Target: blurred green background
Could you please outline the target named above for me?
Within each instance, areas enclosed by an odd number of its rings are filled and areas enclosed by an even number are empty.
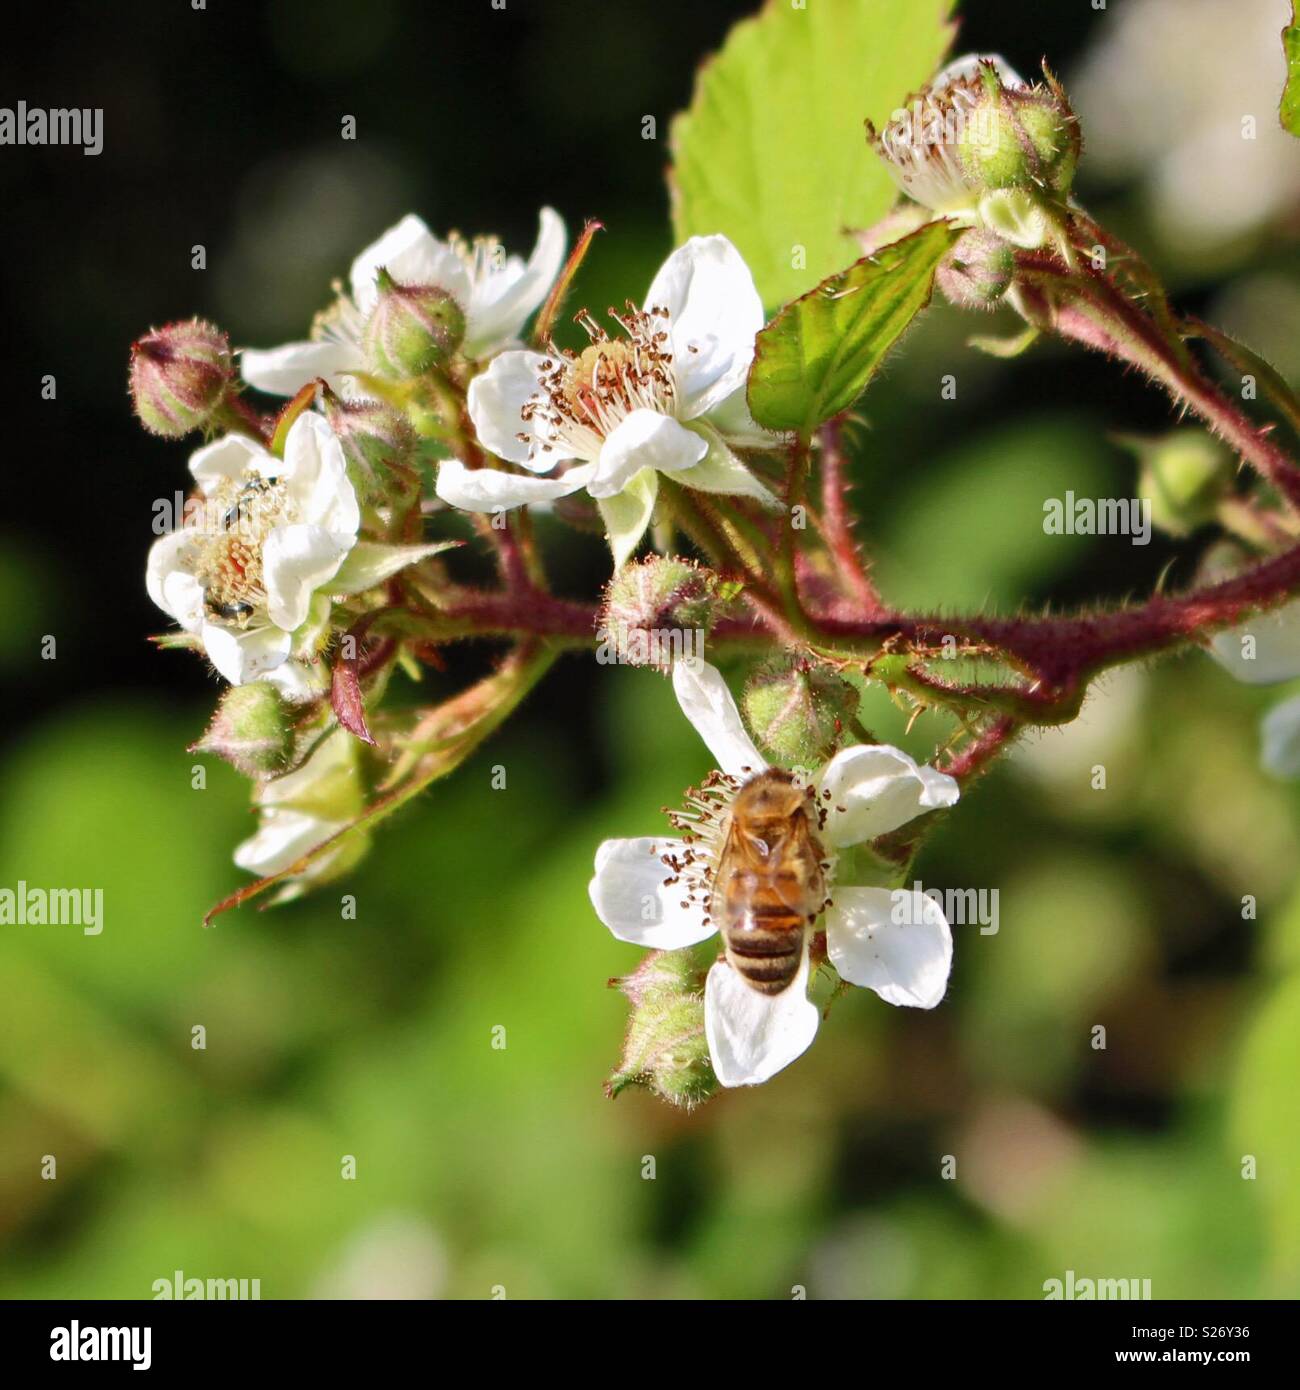
[[[123,389],[127,343],[151,323],[201,311],[256,346],[298,336],[356,250],[412,207],[437,228],[499,228],[511,246],[530,243],[539,202],[607,222],[577,295],[595,308],[639,294],[669,245],[662,133],[743,4],[420,4],[286,1],[248,8],[63,6],[58,42],[9,44],[3,87],[33,103],[105,106],[106,152],[0,151],[11,408],[19,426],[0,527],[1,885],[102,886],[106,929],[0,926],[0,1295],[148,1297],[160,1277],[259,1277],[263,1296],[780,1297],[1038,1298],[1050,1277],[1150,1278],[1156,1297],[1268,1297],[1300,1294],[1300,900],[1295,881],[1300,792],[1259,772],[1256,721],[1279,693],[1239,687],[1201,655],[1108,677],[1075,727],[1026,742],[937,831],[918,866],[926,885],[998,889],[1000,931],[959,928],[949,997],[933,1013],[905,1013],[859,991],[839,1002],[810,1054],[771,1083],[682,1115],[639,1093],[604,1099],[626,1012],[605,982],[639,958],[599,927],[584,891],[602,837],[651,833],[709,761],[656,675],[568,660],[481,756],[395,819],[348,881],[267,915],[248,908],[202,930],[200,914],[241,880],[228,855],[251,826],[245,783],[220,764],[193,790],[190,753],[217,691],[195,661],[146,647],[159,621],[141,591],[153,499],[183,485],[185,448],[147,439],[132,426]],[[905,603],[956,610],[1114,598],[1189,578],[1209,535],[1181,544],[1043,536],[1044,497],[1128,495],[1132,463],[1108,432],[1166,428],[1165,403],[1103,362],[1047,347],[1007,365],[964,349],[973,322],[937,307],[865,398],[853,493],[885,592]],[[1066,78],[1090,141],[1080,191],[1093,210],[1148,252],[1181,299],[1271,354],[1300,385],[1296,147],[1272,141],[1285,7],[1270,0],[1133,0],[1110,9],[971,2],[958,48],[998,49],[1026,71],[1045,53]],[[564,589],[592,594],[606,559],[595,539],[550,532]],[[875,701],[866,722],[924,758],[946,730]],[[1240,142],[1215,164],[1218,131],[1255,111],[1263,145],[1247,153],[1268,197],[1242,191]],[[460,654],[430,689],[457,689],[487,658]],[[958,374],[958,400],[936,411],[938,376]],[[341,114],[358,116],[359,142],[338,141]],[[208,272],[189,270],[192,243],[209,246]],[[57,402],[38,400],[44,372],[59,378]],[[658,114],[660,142],[640,139],[645,112]],[[341,919],[340,893],[356,894],[357,920]],[[57,660],[38,659],[43,634],[58,637]]]

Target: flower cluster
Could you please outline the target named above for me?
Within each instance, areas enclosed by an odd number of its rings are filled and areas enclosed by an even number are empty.
[[[450,505],[472,511],[492,512],[560,498],[584,488],[597,502],[618,568],[637,549],[654,513],[660,474],[699,491],[752,497],[769,506],[778,505],[769,490],[737,458],[732,447],[771,447],[773,440],[751,419],[743,394],[764,312],[750,273],[734,246],[721,235],[692,239],[670,256],[653,280],[640,310],[629,302],[624,313],[611,312],[615,337],[585,313],[580,321],[591,342],[579,354],[548,345],[548,351],[503,351],[468,387],[468,409],[480,442],[498,457],[528,471],[520,475],[470,468],[452,459],[439,472],[437,495]]]
[[[189,459],[192,495],[147,556],[146,590],[174,627],[156,640],[200,654],[227,686],[198,749],[224,758],[251,780],[258,829],[235,850],[235,863],[258,877],[221,907],[270,889],[283,900],[347,873],[368,849],[372,823],[466,760],[566,650],[661,672],[716,763],[671,818],[673,834],[606,840],[597,850],[590,903],[612,935],[652,953],[617,983],[632,1005],[626,1047],[609,1092],[642,1085],[677,1105],[768,1080],[807,1050],[839,985],[857,985],[896,1005],[930,1009],[944,997],[954,955],[950,925],[931,897],[905,888],[929,827],[1026,727],[1068,722],[1099,671],[1197,643],[1254,681],[1300,677],[1293,595],[1300,590],[1300,469],[1210,379],[1188,346],[1199,335],[1234,362],[1244,348],[1171,310],[1152,270],[1083,212],[1072,192],[1082,145],[1077,119],[1050,71],[1031,85],[996,56],[954,61],[869,139],[903,196],[862,238],[866,257],[769,315],[749,265],[722,228],[682,238],[637,300],[562,324],[561,308],[598,227],[589,223],[571,249],[561,216],[544,207],[530,256],[510,255],[495,237],[438,236],[411,214],[363,250],[301,342],[236,352],[221,329],[196,319],[151,331],[132,347],[129,382],[137,417],[153,434],[204,437]],[[1156,523],[1177,538],[1214,524],[1234,538],[1231,563],[1203,573],[1200,588],[1099,614],[935,617],[896,610],[878,590],[848,512],[845,425],[856,398],[935,284],[958,308],[1008,307],[1025,322],[1017,337],[973,341],[1005,357],[1047,332],[1137,367],[1206,427],[1133,443]],[[613,572],[600,604],[556,596],[529,509],[551,512],[548,541],[570,526],[604,534]],[[385,696],[468,638],[504,648],[490,674],[433,705]],[[931,764],[876,739],[861,721],[863,686],[876,683],[913,714],[942,720]],[[1284,775],[1300,774],[1300,702],[1291,699],[1265,719],[1265,763]],[[750,663],[739,703],[703,650]],[[1238,484],[1234,455],[1258,475],[1255,488]],[[478,550],[491,556],[496,582],[484,584]]]
[[[867,988],[890,1003],[931,1009],[944,995],[953,958],[949,924],[934,901],[918,891],[841,884],[836,873],[840,853],[887,835],[929,810],[956,804],[960,790],[955,780],[887,745],[857,745],[841,750],[823,766],[800,774],[799,783],[810,791],[817,818],[817,857],[830,894],[796,930],[798,967],[789,986],[774,994],[757,989],[724,958],[709,968],[704,996],[703,1025],[715,1074],[724,1087],[763,1083],[807,1050],[817,1032],[820,1010],[807,998],[813,944],[819,930],[825,936],[821,952],[845,982]],[[680,821],[684,836],[607,840],[599,848],[589,894],[598,916],[619,940],[666,951],[692,946],[721,932],[752,933],[755,896],[771,884],[779,890],[785,865],[778,844],[765,845],[745,908],[733,915],[715,892],[720,862],[738,831],[734,810],[738,792],[769,768],[744,729],[740,714],[719,672],[705,662],[678,662],[673,671],[674,688],[682,710],[718,763],[705,794],[694,797],[694,813]]]

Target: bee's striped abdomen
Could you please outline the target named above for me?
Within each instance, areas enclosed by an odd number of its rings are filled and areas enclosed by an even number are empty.
[[[791,774],[783,769],[769,769],[754,776],[738,792],[732,806],[732,821],[715,875],[709,912],[718,922],[729,965],[749,987],[765,995],[778,995],[792,985],[802,966],[807,932],[824,906],[824,879],[821,850],[812,825],[811,791],[796,784]]]
[[[786,898],[773,883],[745,883],[741,877],[735,885],[737,898],[745,901],[742,909],[727,914],[728,928],[723,934],[728,962],[752,988],[766,994],[778,994],[788,987],[798,972],[801,963],[806,919],[791,909]]]

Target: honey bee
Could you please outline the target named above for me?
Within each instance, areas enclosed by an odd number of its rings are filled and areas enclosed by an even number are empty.
[[[824,853],[816,833],[820,821],[812,788],[798,786],[790,772],[773,768],[751,777],[739,790],[732,805],[730,823],[716,869],[708,908],[711,919],[718,923],[728,963],[750,987],[765,995],[778,995],[791,985],[801,966],[805,934],[824,906],[826,887]]]

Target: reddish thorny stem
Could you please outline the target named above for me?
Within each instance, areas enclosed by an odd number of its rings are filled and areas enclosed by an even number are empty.
[[[912,615],[875,604],[868,608],[844,597],[836,602],[817,601],[804,592],[805,614],[831,650],[870,657],[883,650],[931,652],[941,649],[946,637],[980,645],[983,650],[1002,657],[1038,683],[1019,690],[1028,710],[1038,705],[1046,713],[1085,676],[1126,660],[1162,652],[1241,621],[1252,613],[1279,604],[1300,588],[1300,546],[1296,546],[1234,577],[1175,596],[1158,595],[1133,608],[1071,616],[998,618],[982,615]],[[598,607],[528,589],[511,594],[462,588],[430,623],[437,638],[542,636],[571,646],[590,643],[600,617]],[[715,625],[710,638],[723,645],[755,644],[769,635],[761,616],[724,617]]]
[[[891,608],[879,595],[852,532],[840,418],[819,431],[822,505],[812,518],[834,569],[831,578],[795,553],[793,593],[804,645],[872,673],[872,662],[882,656],[903,656],[909,664],[901,684],[920,704],[935,703],[982,722],[946,760],[946,769],[963,780],[983,772],[1025,724],[1054,724],[1074,718],[1091,678],[1112,665],[1186,646],[1282,602],[1300,589],[1300,546],[1295,546],[1232,578],[1173,596],[1159,594],[1133,607],[1052,617],[1008,617],[910,614]],[[1023,300],[1029,316],[1044,327],[1141,369],[1167,389],[1176,402],[1194,411],[1296,509],[1300,509],[1300,471],[1264,428],[1252,423],[1195,363],[1162,299],[1155,314],[1137,305],[1108,275],[1084,267],[1071,272],[1051,253],[1025,253],[1020,259]],[[552,597],[529,582],[497,593],[460,589],[438,613],[439,636],[543,637],[568,646],[586,645],[599,619],[596,607]],[[791,644],[792,631],[784,615],[774,611],[765,577],[739,566],[737,577],[754,581],[745,614],[720,618],[710,636],[717,645]],[[962,653],[1010,665],[1018,678],[1002,684],[952,682],[928,669],[925,663],[956,642]],[[1128,249],[1087,221],[1082,227],[1124,258],[1136,260]],[[705,541],[723,529],[711,523]]]

